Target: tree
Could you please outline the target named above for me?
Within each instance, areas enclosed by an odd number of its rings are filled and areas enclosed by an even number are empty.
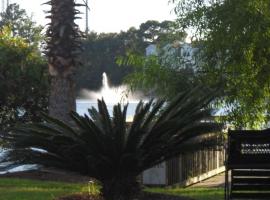
[[[156,95],[162,97],[168,98],[172,98],[176,96],[180,93],[186,90],[189,90],[199,84],[197,72],[197,67],[194,55],[197,49],[186,43],[180,42],[184,38],[178,38],[180,41],[176,41],[173,43],[165,43],[165,40],[159,44],[148,47],[153,49],[152,55],[142,56],[131,53],[126,56],[118,58],[118,65],[128,65],[133,66],[133,72],[129,74],[125,77],[125,82],[130,86],[131,90],[141,90],[151,95]],[[162,46],[162,43],[167,44]]]
[[[85,88],[95,90],[101,88],[101,81],[102,73],[106,72],[110,78],[111,84],[114,85],[121,85],[125,76],[129,74],[133,71],[131,66],[119,67],[116,63],[117,58],[123,56],[128,52],[135,53],[139,55],[145,55],[145,50],[148,45],[152,43],[160,45],[164,45],[163,42],[169,43],[183,38],[185,34],[176,27],[176,23],[171,21],[157,22],[159,21],[148,21],[141,24],[139,29],[132,27],[129,30],[118,33],[102,33],[98,34],[93,32],[88,34],[84,40],[83,38],[82,44],[84,51],[81,56],[82,65],[78,71],[76,79],[77,87],[78,89]]]
[[[51,9],[49,18],[51,18],[51,22],[49,27],[47,31],[47,37],[49,38],[47,42],[47,51],[46,53],[48,58],[50,79],[51,83],[50,91],[49,106],[49,113],[50,115],[67,122],[70,120],[68,113],[73,110],[76,110],[75,99],[75,89],[74,76],[77,66],[79,65],[78,56],[80,52],[80,34],[79,27],[74,22],[79,12],[75,7],[77,6],[81,6],[80,4],[76,4],[74,0],[50,0],[47,4],[51,5]]]
[[[0,29],[2,26],[2,28],[6,26],[10,27],[11,32],[14,37],[18,36],[26,40],[27,43],[31,43],[33,45],[38,46],[40,43],[42,39],[41,32],[43,28],[42,26],[37,26],[35,22],[33,21],[31,17],[29,17],[24,9],[20,9],[19,5],[15,3],[14,4],[10,4],[7,8],[5,12],[1,13],[0,14]]]
[[[220,100],[221,105],[224,106],[227,114],[224,119],[239,127],[245,128],[250,127],[257,128],[269,121],[269,111],[270,107],[269,100],[270,94],[269,90],[270,72],[270,48],[269,50],[270,42],[270,9],[269,11],[270,3],[268,0],[215,0],[217,1],[195,0],[188,1],[180,0],[173,0],[176,4],[176,11],[178,14],[178,20],[182,27],[193,30],[194,36],[201,45],[201,50],[198,55],[200,59],[201,79],[206,84],[211,86],[219,84],[223,86],[223,94]]]
[[[4,130],[9,127],[13,126],[17,123],[36,122],[40,121],[39,112],[47,110],[48,84],[47,76],[44,59],[34,46],[28,43],[22,38],[18,36],[14,37],[9,27],[3,27],[0,31],[0,92],[0,129]]]
[[[149,44],[158,44],[162,46],[166,44],[170,43],[180,38],[184,38],[187,34],[181,30],[179,28],[177,23],[173,21],[166,21],[160,22],[153,20],[149,20],[146,22],[141,24],[139,29],[138,32],[139,37]]]
[[[118,67],[116,63],[117,58],[123,56],[128,52],[132,52],[141,55],[145,55],[145,50],[148,45],[152,43],[158,43],[160,46],[162,41],[169,43],[177,39],[182,38],[185,34],[177,30],[175,22],[169,21],[159,22],[157,21],[148,21],[141,24],[139,29],[132,27],[129,30],[118,33],[102,33],[98,34],[93,32],[88,34],[82,42],[83,49],[85,49],[81,57],[82,65],[76,78],[77,88],[86,88],[94,90],[101,88],[101,81],[102,73],[106,72],[110,78],[111,84],[114,85],[121,85],[125,76],[129,74],[134,70],[130,66]]]
[[[220,130],[221,125],[216,123],[211,120],[211,116],[212,110],[207,107],[213,96],[211,92],[202,88],[197,88],[181,94],[166,104],[164,100],[150,101],[145,104],[141,102],[137,106],[133,121],[129,126],[126,121],[127,105],[122,108],[120,104],[114,106],[113,111],[113,116],[111,117],[103,100],[98,101],[98,111],[94,108],[89,110],[89,115],[81,116],[74,112],[71,116],[77,126],[75,127],[71,126],[51,117],[45,116],[46,123],[27,125],[10,132],[6,137],[10,150],[7,154],[6,161],[17,164],[28,164],[32,163],[74,171],[87,175],[98,180],[102,183],[102,191],[106,200],[130,200],[137,196],[140,190],[137,178],[143,171],[176,156],[180,153],[188,150],[201,147],[203,142],[201,136],[211,133],[215,133]]]
[[[82,66],[78,70],[76,78],[76,83],[78,89],[84,88],[94,90],[96,90],[100,88],[102,84],[101,78],[103,72],[106,72],[110,78],[111,85],[121,85],[124,76],[131,72],[131,68],[126,67],[120,68],[116,63],[116,58],[125,54],[127,47],[125,40],[129,39],[122,36],[122,33],[99,33],[101,34],[93,33],[89,33],[86,37],[82,42],[82,46],[84,51],[81,56]]]

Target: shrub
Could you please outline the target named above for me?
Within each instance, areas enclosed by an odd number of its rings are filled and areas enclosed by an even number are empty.
[[[42,165],[75,171],[97,179],[102,183],[102,191],[106,200],[126,200],[131,199],[140,192],[140,186],[137,182],[137,176],[147,169],[152,167],[177,155],[189,147],[195,148],[194,143],[190,141],[196,137],[219,130],[222,126],[216,123],[211,120],[211,116],[212,110],[206,106],[211,102],[213,95],[209,92],[200,88],[191,91],[183,93],[169,103],[165,103],[165,100],[150,101],[146,103],[140,102],[137,106],[133,121],[129,126],[126,121],[127,105],[122,108],[120,104],[114,106],[112,116],[110,116],[106,105],[103,100],[98,100],[98,111],[94,108],[89,109],[89,115],[81,116],[74,112],[71,115],[74,124],[69,125],[48,116],[44,115],[45,123],[37,123],[20,127],[12,131],[5,137],[8,147],[12,149],[7,157],[7,161],[12,161],[19,164],[37,163]]]

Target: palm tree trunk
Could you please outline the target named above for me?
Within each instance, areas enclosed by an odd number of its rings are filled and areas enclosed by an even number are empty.
[[[79,4],[75,4],[75,0],[52,0],[47,3],[51,6],[50,16],[47,16],[52,19],[50,25],[47,31],[47,35],[48,39],[47,44],[47,53],[49,64],[49,71],[51,78],[51,84],[49,102],[49,114],[53,117],[57,118],[65,122],[69,122],[69,112],[73,110],[74,112],[76,109],[75,104],[75,92],[74,75],[76,71],[77,66],[79,65],[78,56],[80,53],[80,42],[81,34],[78,25],[74,22],[79,12],[75,7]]]
[[[73,79],[70,77],[53,76],[51,79],[50,97],[49,100],[49,115],[53,116],[65,122],[69,122],[70,121],[69,114],[70,111],[76,111],[75,96],[75,86]]]

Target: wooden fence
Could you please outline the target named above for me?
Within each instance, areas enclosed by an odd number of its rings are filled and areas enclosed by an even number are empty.
[[[178,157],[171,160],[166,163],[167,167],[166,171],[167,175],[167,185],[173,185],[177,184],[184,185],[189,185],[210,177],[219,173],[225,170],[224,165],[225,154],[224,150],[212,150],[203,150],[182,154]]]
[[[222,172],[225,170],[224,166],[225,154],[225,150],[221,148],[217,149],[219,150],[209,149],[201,150],[182,154],[175,158],[168,161],[159,167],[150,169],[143,173],[143,183],[147,185],[183,185],[185,186],[190,185],[210,177]]]

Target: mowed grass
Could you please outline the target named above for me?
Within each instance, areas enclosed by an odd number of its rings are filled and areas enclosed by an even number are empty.
[[[88,192],[88,184],[72,184],[59,182],[55,182],[41,181],[21,179],[7,178],[0,178],[0,200],[53,200],[57,197],[74,193]]]
[[[22,179],[6,178],[0,178],[0,200],[53,200],[57,197],[77,193],[89,192],[89,188],[91,187],[90,191],[95,192],[98,190],[97,187],[93,188],[93,186],[89,187],[87,184],[82,184],[66,183],[58,182],[42,181]],[[146,191],[151,192],[167,194],[175,195],[184,196],[192,198],[196,200],[224,200],[224,195],[223,188],[147,188]]]
[[[180,196],[187,197],[191,198],[195,200],[224,200],[224,189],[222,188],[197,188],[190,187],[186,188],[147,188],[146,191],[151,192],[167,194],[175,195]]]

